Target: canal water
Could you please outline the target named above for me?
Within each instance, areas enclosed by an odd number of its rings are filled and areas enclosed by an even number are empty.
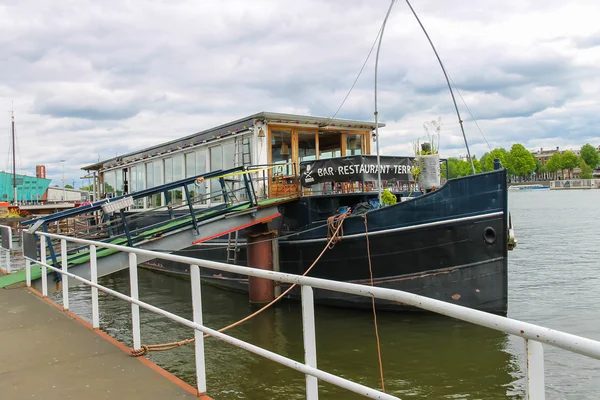
[[[519,246],[509,254],[509,317],[600,340],[600,282],[599,253],[600,190],[576,191],[538,191],[510,193],[509,202]],[[522,339],[437,315],[412,315],[379,312],[378,318],[386,391],[403,399],[524,399],[524,344]],[[216,399],[305,399],[305,383],[303,375],[214,339],[205,341],[208,393]],[[321,369],[373,387],[379,387],[379,371],[373,321],[371,312],[316,307],[318,365]],[[284,303],[229,331],[232,335],[299,361],[303,360],[301,310],[298,304]],[[545,345],[546,374],[547,399],[597,399],[600,392],[600,362]],[[188,318],[192,317],[189,282],[141,270],[139,274],[139,290],[142,300]],[[229,292],[203,285],[204,322],[207,326],[218,329],[242,318],[254,310],[248,305],[246,295]],[[130,304],[100,293],[101,328],[127,345],[131,345]],[[164,318],[142,310],[142,342],[146,344],[170,342],[192,337],[194,332]],[[193,345],[164,352],[150,353],[149,359],[191,384],[195,384]],[[91,319],[89,288],[75,288],[72,292],[71,309],[87,320]],[[127,271],[100,279],[102,284],[128,295],[129,284]],[[320,382],[320,399],[357,399],[362,397]]]

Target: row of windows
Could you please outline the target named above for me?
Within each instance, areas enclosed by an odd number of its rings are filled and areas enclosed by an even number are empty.
[[[240,149],[242,137],[223,141],[223,142],[215,146],[199,148],[193,152],[179,154],[166,158],[132,166],[126,169],[109,171],[104,173],[104,194],[113,193],[117,196],[122,195],[125,191],[129,193],[153,187],[209,172],[224,169],[229,169],[241,164],[241,154],[235,154],[236,148],[235,141],[237,141]],[[155,194],[151,200],[151,208],[164,204],[165,200],[161,194]],[[169,193],[173,200],[181,200],[183,196],[182,190],[174,190]],[[218,190],[219,184],[217,180],[210,180],[210,192]],[[193,195],[199,195],[206,192],[206,188],[193,188],[195,192]],[[136,207],[144,207],[143,201],[139,201]]]

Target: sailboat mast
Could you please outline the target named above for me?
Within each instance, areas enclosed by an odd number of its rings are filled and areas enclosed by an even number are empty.
[[[17,190],[16,167],[16,144],[15,133],[15,129],[14,108],[11,115],[12,117],[12,152],[13,174],[13,204],[17,205]]]

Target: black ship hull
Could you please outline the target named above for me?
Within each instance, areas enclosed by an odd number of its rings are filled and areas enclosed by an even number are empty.
[[[452,180],[438,190],[409,201],[370,211],[362,215],[352,215],[345,220],[343,238],[332,249],[328,249],[308,275],[321,278],[370,285],[372,269],[374,285],[408,292],[484,311],[502,314],[507,313],[507,285],[508,277],[507,254],[507,191],[505,170]],[[281,207],[282,218],[278,246],[278,267],[280,271],[301,275],[312,265],[327,244],[327,229],[325,216],[332,215],[339,206],[350,206],[366,199],[354,196],[340,195],[305,197]],[[371,308],[371,298],[315,289],[314,297],[318,304],[358,308]],[[204,282],[233,290],[248,292],[248,277],[209,269],[201,269]],[[217,261],[226,262],[226,243],[213,242],[183,250],[180,254]],[[144,266],[159,271],[189,277],[189,266],[181,264],[155,260]],[[387,301],[377,300],[378,309],[401,310],[417,310],[411,306]],[[246,246],[239,246],[237,256],[238,264],[246,265]],[[299,299],[299,287],[289,293],[290,298]]]

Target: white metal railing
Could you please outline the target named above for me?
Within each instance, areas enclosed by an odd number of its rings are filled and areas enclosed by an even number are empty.
[[[12,237],[12,229],[10,226],[0,225],[0,230],[2,233],[2,241],[0,241],[0,268],[3,268],[7,273],[11,273],[11,252],[13,248]]]
[[[61,240],[61,251],[65,254],[67,241],[90,245],[90,256],[91,280],[87,280],[69,272],[65,256],[61,270],[50,265],[47,258],[43,262],[26,257],[27,285],[31,285],[31,262],[40,263],[43,277],[47,276],[47,268],[63,275],[63,306],[65,310],[69,308],[68,295],[68,279],[72,278],[92,287],[92,326],[99,329],[98,290],[129,302],[132,308],[132,326],[133,346],[136,350],[141,348],[139,311],[140,307],[170,319],[195,330],[195,354],[197,385],[199,393],[207,393],[204,351],[204,334],[208,334],[218,339],[303,373],[306,377],[306,396],[308,400],[318,399],[318,380],[322,380],[370,398],[383,399],[398,399],[396,397],[334,375],[318,369],[316,363],[316,347],[313,292],[314,288],[398,302],[524,338],[526,349],[526,391],[528,400],[545,400],[543,343],[600,360],[600,342],[586,338],[493,314],[397,290],[329,280],[239,266],[206,260],[128,247],[40,232],[36,232],[37,235]],[[199,266],[213,269],[281,282],[301,285],[302,316],[305,357],[304,364],[214,330],[203,325],[200,274]],[[190,265],[193,317],[192,321],[138,300],[137,255],[143,255]],[[131,297],[97,284],[97,264],[96,247],[109,248],[129,253],[129,264]],[[40,240],[40,254],[46,255],[46,240]],[[47,279],[42,279],[42,294],[47,297]]]

